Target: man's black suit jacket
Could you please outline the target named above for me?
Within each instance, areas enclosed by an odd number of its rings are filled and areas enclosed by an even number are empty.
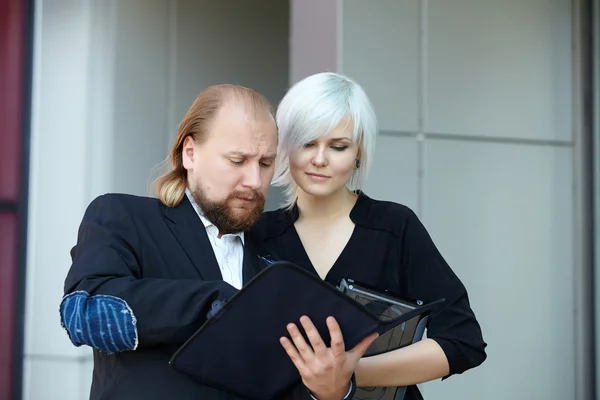
[[[94,369],[90,400],[174,399],[183,400],[232,400],[236,397],[208,386],[196,383],[172,370],[168,363],[175,350],[202,325],[213,301],[228,299],[236,292],[235,288],[222,280],[220,270],[204,226],[186,196],[178,207],[168,208],[156,199],[122,194],[108,194],[96,198],[87,209],[79,229],[77,243],[71,251],[72,265],[65,281],[65,296],[61,304],[61,321],[74,345],[94,346]],[[245,284],[264,266],[250,235],[245,234],[243,278]],[[290,399],[311,399],[305,387],[300,385],[289,394]]]

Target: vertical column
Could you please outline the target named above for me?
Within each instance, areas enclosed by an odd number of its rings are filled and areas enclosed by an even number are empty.
[[[592,83],[596,82],[593,69],[596,40],[594,36],[594,25],[597,25],[593,1],[585,0],[577,0],[572,2],[572,15],[573,77],[572,82],[573,112],[572,116],[574,169],[574,233],[573,237],[574,245],[573,269],[574,275],[574,307],[576,314],[574,319],[575,353],[575,387],[574,400],[595,398],[594,352],[589,350],[594,348],[594,245],[594,145],[597,139],[594,135],[594,123],[595,119],[594,110],[589,105],[596,104],[594,89],[590,89]]]
[[[340,34],[340,20],[341,0],[290,0],[291,9],[290,22],[290,85],[309,75],[319,72],[328,71],[336,71],[340,68],[338,55],[340,48],[339,44]]]
[[[592,105],[593,103],[593,131],[592,135],[593,151],[593,186],[592,186],[594,202],[593,206],[594,224],[592,251],[594,255],[593,286],[593,293],[594,299],[593,308],[594,316],[593,320],[594,324],[594,328],[592,331],[593,348],[595,349],[595,356],[594,365],[592,369],[595,374],[595,398],[599,398],[600,394],[600,292],[600,255],[597,253],[600,248],[600,134],[600,101],[600,23],[592,22],[593,36],[593,45],[592,54],[593,76],[592,80],[594,83]],[[600,0],[593,0],[591,16],[592,21],[598,21],[600,17]]]
[[[0,0],[0,119],[1,123],[0,128],[0,323],[2,327],[0,331],[0,398],[20,398],[22,347],[21,299],[23,295],[21,282],[24,275],[24,259],[27,189],[27,171],[26,164],[28,151],[25,131],[28,125],[23,123],[28,112],[25,106],[25,92],[28,67],[27,12],[28,2],[17,0]]]
[[[101,89],[110,87],[111,82],[103,79],[102,73],[108,74],[112,66],[97,55],[111,57],[102,44],[109,39],[110,33],[101,38],[94,34],[94,28],[103,22],[94,5],[107,2],[71,0],[36,0],[31,128],[30,193],[28,205],[27,263],[25,328],[22,396],[23,400],[56,399],[72,400],[86,398],[78,386],[83,379],[86,363],[90,356],[89,348],[74,348],[60,324],[58,310],[65,276],[70,264],[69,252],[76,239],[78,225],[93,188],[102,187],[107,179],[102,174],[91,175],[91,171],[112,171],[98,164],[109,149],[104,142],[110,135],[111,114],[104,103],[110,99],[110,94]]]

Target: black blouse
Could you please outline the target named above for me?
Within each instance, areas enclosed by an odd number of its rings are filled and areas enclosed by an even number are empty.
[[[449,361],[450,375],[461,373],[482,363],[486,358],[486,344],[483,339],[481,329],[470,306],[467,292],[463,284],[442,257],[422,223],[411,209],[401,204],[371,199],[363,193],[359,193],[359,197],[350,214],[355,228],[347,244],[324,279],[335,286],[343,278],[350,278],[400,295],[404,300],[416,302],[420,300],[426,303],[444,297],[446,301],[443,306],[431,313],[428,323],[427,336],[439,343]],[[294,225],[300,213],[296,205],[293,209],[266,212],[252,230],[252,235],[281,259],[292,262],[317,274],[301,242]]]

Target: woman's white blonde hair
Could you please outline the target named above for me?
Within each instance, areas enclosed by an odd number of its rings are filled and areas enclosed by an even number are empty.
[[[377,131],[377,119],[372,105],[363,88],[350,78],[338,73],[324,72],[311,75],[298,82],[291,87],[279,104],[276,113],[276,119],[279,132],[278,154],[272,185],[283,188],[284,207],[289,208],[293,206],[298,196],[298,187],[290,173],[289,164],[289,156],[292,151],[327,134],[334,129],[346,118],[353,123],[353,141],[359,146],[360,167],[355,169],[346,186],[350,191],[362,190],[370,168],[375,147]]]

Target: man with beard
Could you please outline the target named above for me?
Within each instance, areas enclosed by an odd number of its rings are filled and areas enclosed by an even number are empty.
[[[251,89],[232,85],[218,85],[207,89],[198,96],[183,120],[170,155],[172,169],[156,181],[157,199],[121,194],[106,194],[93,200],[86,211],[79,229],[77,243],[71,251],[72,264],[65,282],[65,295],[60,305],[61,322],[74,346],[86,345],[93,348],[94,368],[90,400],[172,399],[235,400],[231,394],[193,381],[171,369],[168,363],[172,355],[203,323],[214,301],[228,299],[263,267],[251,238],[245,231],[255,223],[263,210],[265,198],[273,175],[277,144],[277,132],[271,104],[261,95]],[[288,397],[324,400],[338,400],[350,395],[349,388],[355,365],[370,343],[365,342],[339,357],[332,357],[330,349],[312,352],[300,371],[304,384],[292,390]],[[342,333],[331,331],[332,339]],[[307,325],[307,334],[315,326]]]

